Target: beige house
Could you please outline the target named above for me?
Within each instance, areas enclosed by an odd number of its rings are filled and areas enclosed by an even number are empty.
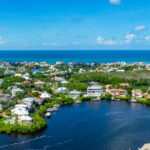
[[[111,94],[113,96],[126,96],[127,94],[127,90],[121,89],[108,89],[107,92]]]
[[[138,98],[142,98],[143,96],[142,91],[137,89],[136,90],[132,90],[132,97]]]
[[[120,86],[125,87],[130,87],[130,84],[128,83],[120,83]]]

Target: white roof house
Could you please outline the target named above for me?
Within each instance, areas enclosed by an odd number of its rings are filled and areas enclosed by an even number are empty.
[[[28,105],[26,106],[31,107],[33,104],[35,98],[31,97],[27,97],[29,98],[25,98],[22,100],[23,104]]]
[[[67,88],[63,87],[62,87],[58,88],[58,89],[53,92],[55,93],[59,93],[66,94],[67,92]]]
[[[80,67],[79,73],[85,73],[87,71],[85,70],[81,68]]]
[[[62,61],[58,61],[57,60],[56,65],[63,65],[65,63]]]
[[[62,83],[60,84],[64,85],[70,82],[67,82],[69,81],[64,80],[60,82]]]
[[[32,118],[29,116],[24,116],[24,115],[20,117],[20,120],[23,121],[32,121]]]
[[[46,83],[44,82],[39,80],[39,81],[33,83],[37,86],[42,86]]]
[[[6,74],[14,74],[17,73],[13,70],[10,70],[8,69],[3,73]]]
[[[51,98],[52,97],[49,93],[45,92],[41,94],[40,98]]]
[[[16,107],[12,110],[11,109],[12,114],[17,115],[18,116],[18,120],[17,120],[20,125],[29,125],[32,121],[32,119],[29,115],[28,108],[27,110],[27,105],[22,104],[18,104],[14,106]],[[14,122],[16,119],[16,117],[13,117]]]
[[[24,115],[22,116],[18,116],[18,123],[21,125],[30,125],[32,121],[32,117],[28,116],[29,115]]]
[[[11,90],[12,97],[16,96],[16,93],[19,93],[25,91],[19,88],[15,87]]]
[[[29,113],[27,109],[27,106],[25,105],[19,104],[14,106],[16,107],[12,110],[11,109],[12,114],[18,115],[19,116],[28,115]]]
[[[65,79],[61,77],[55,77],[55,81],[64,81]]]
[[[86,96],[98,97],[102,95],[103,93],[103,91],[100,86],[92,86],[87,88],[87,92]]]
[[[30,73],[26,73],[22,75],[22,79],[23,78],[27,80],[29,80],[30,79],[29,74]]]

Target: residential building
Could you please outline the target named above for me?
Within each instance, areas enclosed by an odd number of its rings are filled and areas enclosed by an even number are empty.
[[[11,91],[12,97],[15,97],[16,95],[16,93],[20,93],[24,91],[25,90],[19,89],[21,88],[14,87]]]
[[[43,86],[45,83],[45,82],[38,80],[40,81],[34,82],[34,86],[35,85],[39,87]]]
[[[125,87],[130,87],[130,84],[128,83],[120,83],[120,86]]]
[[[97,85],[89,87],[87,89],[87,94],[84,96],[98,97],[102,95],[103,93],[103,91],[101,87],[99,86],[95,86]]]
[[[28,98],[24,98],[22,101],[22,103],[28,106],[29,108],[33,105],[34,101],[35,98],[31,97],[26,97]]]
[[[30,125],[32,121],[32,118],[30,116],[26,116],[24,115],[18,118],[18,123],[21,125]]]
[[[81,96],[81,92],[76,90],[72,90],[74,91],[69,92],[69,97],[75,99],[75,98],[79,98]]]
[[[107,89],[107,92],[111,94],[111,95],[115,97],[116,96],[126,96],[127,94],[127,90],[121,89]]]
[[[142,91],[138,89],[134,89],[133,91],[132,89],[132,97],[138,98],[142,98],[143,96]]]
[[[67,94],[67,88],[63,87],[62,87],[58,88],[58,89],[54,91],[54,93],[58,93]]]
[[[45,92],[41,94],[40,98],[51,98],[53,96],[49,94],[50,93]]]

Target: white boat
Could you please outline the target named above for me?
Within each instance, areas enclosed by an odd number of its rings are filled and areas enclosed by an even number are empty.
[[[79,100],[75,101],[76,105],[77,104],[83,103]]]
[[[101,100],[100,97],[95,98],[91,99],[93,101],[100,101]]]
[[[54,108],[49,108],[45,111],[48,112],[53,112],[58,111],[58,108],[56,107],[52,107]]]
[[[48,111],[45,115],[46,117],[50,117],[51,115],[50,111],[49,113]]]
[[[60,104],[56,104],[53,106],[59,108],[60,106]]]
[[[133,103],[137,103],[137,100],[133,99],[131,99],[130,102]]]

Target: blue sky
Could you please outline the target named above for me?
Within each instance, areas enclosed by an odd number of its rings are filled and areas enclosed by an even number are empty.
[[[134,49],[150,49],[150,0],[1,0],[0,9],[0,50],[46,50],[62,50],[60,49],[70,50],[91,49],[98,50],[123,49],[127,50]]]

